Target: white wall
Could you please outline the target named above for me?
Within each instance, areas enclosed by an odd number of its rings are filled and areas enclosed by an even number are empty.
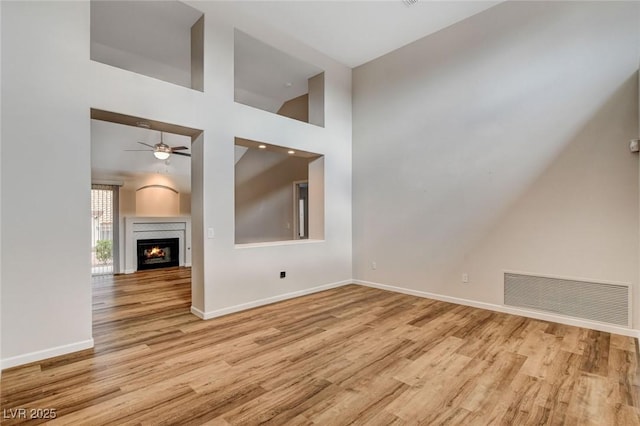
[[[91,343],[91,302],[89,252],[90,230],[90,107],[201,129],[205,134],[192,144],[193,305],[200,314],[210,316],[351,279],[351,70],[267,27],[259,21],[246,19],[236,12],[236,5],[216,2],[193,2],[192,6],[205,12],[205,92],[200,92],[89,60],[89,4],[74,2],[19,2],[3,4],[2,136],[3,142],[2,175],[2,337],[3,365],[18,364]],[[325,154],[325,241],[239,249],[234,246],[234,136],[279,142],[284,146]],[[325,129],[233,103],[233,32],[235,27],[325,70]],[[61,256],[41,259],[36,269],[28,261],[35,244],[48,246],[56,242]],[[207,228],[213,228],[216,237],[206,240]],[[280,270],[288,270],[287,279],[279,279]]]
[[[638,89],[639,3],[575,2],[506,2],[354,70],[354,267],[356,279],[499,305],[503,303],[502,270],[628,283],[634,285],[634,328],[640,328],[640,310],[638,280],[638,159],[628,151],[628,141],[638,135]],[[470,284],[461,284],[461,273],[469,273]]]
[[[2,2],[2,128],[3,152],[1,168],[2,178],[2,363],[4,367],[91,346],[91,291],[89,258],[90,242],[90,200],[89,49],[89,4],[85,2]],[[49,255],[33,256],[36,249]]]
[[[204,240],[206,231],[204,227],[204,153],[204,135],[201,135],[192,142],[191,182],[192,194],[191,201],[191,207],[192,213],[191,217],[192,229],[192,259],[191,288],[192,307],[200,311],[204,312],[205,278]]]
[[[119,192],[119,266],[120,268],[119,273],[124,273],[125,257],[125,218],[129,216],[136,216],[136,195],[135,188],[132,188],[125,184],[124,186],[120,187]]]
[[[132,53],[99,43],[92,43],[91,50],[93,59],[100,62],[136,72],[166,81],[170,81],[186,87],[191,87],[191,73],[189,69],[174,67],[168,64],[157,61],[151,58],[146,58]]]
[[[193,6],[205,11],[205,94],[207,102],[205,129],[203,166],[204,228],[213,228],[216,238],[204,240],[204,271],[205,289],[203,310],[209,317],[286,294],[308,291],[319,286],[347,281],[352,277],[351,258],[351,70],[284,35],[270,30],[265,23],[241,17],[233,3],[217,2],[192,2]],[[242,248],[234,248],[233,174],[234,170],[234,141],[235,137],[266,141],[300,150],[325,154],[325,240],[313,243],[295,242],[283,245]],[[325,71],[325,128],[303,123],[233,102],[233,31],[234,27]],[[282,280],[278,276],[281,270],[287,270],[287,278]],[[196,197],[195,188],[191,196]]]
[[[2,274],[0,273],[0,379],[1,381],[2,369],[1,363],[2,355],[2,328],[1,324],[2,316]],[[0,172],[0,241],[2,241],[2,175]],[[0,30],[0,94],[2,91],[2,47],[2,33]],[[2,132],[0,131],[0,164],[2,164]],[[0,129],[2,128],[2,100],[0,96]],[[2,270],[2,244],[0,243],[0,272]],[[2,21],[2,2],[0,2],[0,24]]]

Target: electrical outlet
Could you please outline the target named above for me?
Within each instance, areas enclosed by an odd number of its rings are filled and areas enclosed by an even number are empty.
[[[462,276],[462,281],[463,283],[467,283],[469,282],[469,278],[467,273],[463,273]]]
[[[282,279],[286,278],[286,271],[281,271],[280,274],[280,278]]]
[[[374,261],[372,261],[371,264],[371,268],[372,270],[376,270],[377,268],[377,263]]]

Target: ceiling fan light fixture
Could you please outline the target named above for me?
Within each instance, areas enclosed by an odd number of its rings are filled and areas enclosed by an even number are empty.
[[[153,153],[156,158],[160,160],[164,160],[168,159],[171,153],[171,147],[165,144],[161,141],[160,143],[155,145],[154,147],[154,151]]]
[[[163,135],[160,131],[161,141],[154,145],[144,142],[138,141],[138,145],[139,144],[152,149],[132,150],[125,150],[128,151],[143,151],[152,152],[155,158],[162,160],[166,160],[173,154],[180,156],[191,157],[191,154],[187,152],[181,152],[190,149],[186,146],[175,146],[173,147],[168,145],[163,142]]]
[[[169,158],[170,157],[170,153],[169,152],[161,151],[154,151],[153,154],[157,159],[161,160],[165,160]]]

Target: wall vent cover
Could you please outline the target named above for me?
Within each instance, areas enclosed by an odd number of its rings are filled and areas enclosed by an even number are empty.
[[[630,286],[582,281],[569,279],[564,279],[509,273],[504,273],[504,304],[510,306],[528,308],[589,320],[630,327]]]

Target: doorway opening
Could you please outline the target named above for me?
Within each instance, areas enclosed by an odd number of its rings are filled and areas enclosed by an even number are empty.
[[[94,326],[99,325],[103,314],[122,308],[106,296],[123,291],[139,291],[138,286],[144,285],[161,286],[165,280],[179,277],[181,291],[169,292],[177,299],[169,301],[182,309],[194,303],[201,304],[201,300],[192,300],[192,294],[201,295],[203,286],[201,254],[203,249],[201,240],[192,240],[191,215],[193,210],[196,225],[200,223],[202,207],[199,202],[202,198],[202,156],[203,130],[103,110],[91,109],[92,249]],[[150,246],[138,247],[138,242],[154,243]],[[137,261],[141,252],[144,256],[144,262]],[[199,149],[191,155],[194,146]],[[192,265],[192,252],[196,261]]]
[[[293,183],[294,197],[294,239],[309,239],[309,222],[308,218],[309,212],[309,200],[308,181],[297,181]]]

